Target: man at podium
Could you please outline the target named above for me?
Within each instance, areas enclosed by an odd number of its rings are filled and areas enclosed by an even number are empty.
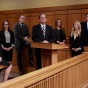
[[[32,33],[32,40],[35,42],[50,43],[52,43],[52,27],[46,24],[47,20],[47,18],[45,14],[43,13],[41,13],[39,17],[39,21],[40,23],[36,25],[33,26]],[[36,54],[36,70],[40,69],[42,67],[41,60],[41,49],[38,48],[35,50]]]

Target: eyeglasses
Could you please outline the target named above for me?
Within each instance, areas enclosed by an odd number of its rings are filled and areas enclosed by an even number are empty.
[[[8,24],[3,24],[6,25],[10,25]]]
[[[25,18],[21,18],[19,19],[24,19],[25,21]]]

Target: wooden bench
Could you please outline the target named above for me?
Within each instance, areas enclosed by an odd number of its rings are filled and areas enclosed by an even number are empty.
[[[5,69],[7,68],[7,66],[1,65],[0,66],[0,72]]]

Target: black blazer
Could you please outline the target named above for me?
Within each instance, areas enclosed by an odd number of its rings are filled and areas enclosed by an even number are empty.
[[[4,35],[4,30],[1,30],[0,35],[1,39],[1,43],[2,45],[6,44],[5,33]],[[14,44],[14,36],[13,31],[9,30],[8,30],[10,34],[10,43],[13,44]]]
[[[19,47],[22,43],[23,41],[24,43],[24,39],[23,38],[27,36],[30,37],[29,30],[28,31],[28,26],[24,24],[24,34],[23,36],[22,29],[20,23],[18,23],[14,25],[14,30],[15,42],[15,48],[19,48]]]
[[[52,41],[52,27],[48,25],[46,25],[46,29],[45,38],[44,37],[42,29],[40,24],[33,26],[32,33],[32,40],[35,42],[41,42],[45,40],[46,40],[51,43]]]
[[[87,22],[85,21],[86,22],[81,22],[81,24],[83,35],[83,44],[84,46],[88,46],[88,40],[87,42],[88,38],[88,33],[87,26]]]
[[[66,35],[63,27],[61,30],[62,32],[62,36],[60,33],[58,30],[58,29],[55,28],[53,31],[53,38],[55,43],[58,43],[55,41],[60,41],[60,38],[61,36],[64,41],[66,39]]]
[[[80,47],[82,52],[83,50],[84,52],[83,41],[83,36],[81,32],[81,35],[77,36],[75,40],[74,41],[74,36],[71,37],[70,35],[70,44],[71,48],[79,48]]]

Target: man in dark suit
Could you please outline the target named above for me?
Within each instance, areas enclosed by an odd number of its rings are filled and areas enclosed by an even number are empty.
[[[86,13],[86,21],[82,22],[81,23],[82,30],[83,36],[83,44],[84,46],[88,46],[88,13]]]
[[[28,51],[29,61],[28,61],[32,66],[34,64],[32,58],[32,51],[30,46],[31,46],[29,38],[30,36],[28,26],[24,24],[25,22],[26,17],[23,15],[21,15],[19,19],[19,23],[15,24],[14,29],[15,45],[17,56],[17,58],[18,68],[21,76],[23,74],[22,71],[23,70],[22,63],[22,58],[21,60],[22,53],[21,55],[22,51],[22,47],[24,46],[27,46],[28,47]]]
[[[52,42],[52,27],[46,24],[47,18],[45,14],[43,12],[41,15],[40,13],[39,20],[40,24],[38,24],[34,26],[33,25],[32,34],[32,40],[35,42],[50,43]],[[36,53],[35,51],[36,55],[36,69],[40,69],[42,67],[41,62],[41,49],[36,49]]]

